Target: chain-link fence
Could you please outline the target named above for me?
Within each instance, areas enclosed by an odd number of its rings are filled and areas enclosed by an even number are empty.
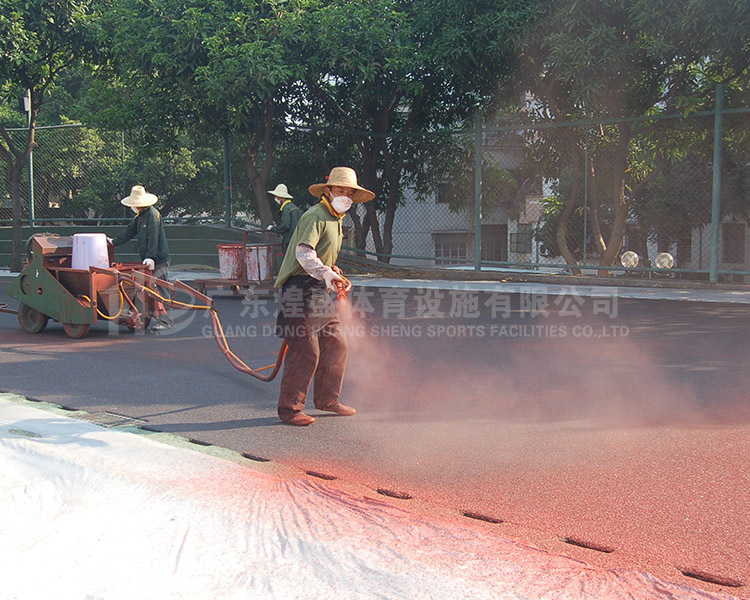
[[[223,161],[222,137],[218,135],[199,144],[189,139],[183,144],[156,148],[142,141],[134,134],[106,131],[80,125],[57,126],[37,127],[35,135],[36,147],[23,173],[20,189],[24,222],[37,225],[77,223],[94,224],[123,221],[132,218],[132,212],[121,204],[120,200],[129,194],[132,185],[144,183],[160,196],[160,209],[168,221],[218,221],[225,218],[224,186],[222,181]],[[0,224],[9,224],[12,218],[10,184],[3,176],[0,180]],[[27,129],[8,130],[16,147],[26,148]]]
[[[393,245],[390,262],[404,265],[575,273],[709,279],[713,267],[722,280],[743,281],[750,272],[750,251],[747,232],[750,209],[750,110],[736,109],[724,113],[720,137],[715,137],[716,119],[714,113],[675,118],[644,117],[639,119],[530,128],[485,126],[481,133],[481,154],[466,152],[462,175],[447,175],[428,196],[407,187],[393,222]],[[477,196],[474,174],[481,160],[481,193]],[[471,145],[468,132],[462,145]],[[369,239],[368,250],[376,250]]]
[[[123,196],[125,169],[125,148],[122,134],[103,132],[78,125],[37,128],[35,136],[37,144],[22,178],[20,189],[24,220],[46,222],[64,222],[90,220],[122,219],[127,216],[119,201]],[[8,182],[2,179],[0,218],[4,223],[11,219],[11,202]],[[27,130],[10,130],[15,145],[22,148],[26,146]]]
[[[348,249],[392,264],[453,269],[492,269],[672,277],[744,281],[750,274],[748,219],[750,212],[750,108],[719,112],[675,117],[646,117],[613,121],[525,125],[477,125],[474,129],[397,137],[366,138],[352,132],[326,133],[330,147],[352,148],[339,164],[351,164],[362,174],[360,183],[379,192],[373,205],[355,205],[346,219]],[[143,176],[142,156],[124,134],[103,132],[80,126],[38,129],[36,149],[21,186],[25,220],[47,223],[98,222],[130,218],[120,201],[136,178]],[[243,168],[240,141],[231,142],[233,210],[225,201],[225,152],[219,135],[177,155],[166,153],[151,169],[149,180],[182,177],[191,184],[175,183],[166,206],[159,205],[165,217],[229,221],[233,216],[253,220],[253,194]],[[378,169],[376,178],[370,180],[363,165],[381,159],[386,151],[392,164],[398,159],[399,171]],[[8,181],[0,180],[0,222],[10,223],[11,213]],[[294,170],[285,165],[290,189],[305,190],[306,183],[294,181]],[[308,168],[316,162],[312,152],[301,160]],[[12,131],[21,146],[25,130]],[[298,192],[302,206],[313,200]],[[361,148],[372,149],[368,157]]]

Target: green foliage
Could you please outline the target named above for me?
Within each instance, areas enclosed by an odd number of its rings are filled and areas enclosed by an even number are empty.
[[[0,157],[5,161],[12,201],[12,216],[11,269],[19,272],[21,265],[21,225],[22,211],[20,189],[25,162],[35,145],[34,136],[37,114],[45,99],[45,95],[52,90],[61,73],[78,65],[88,64],[96,58],[99,50],[90,33],[90,20],[92,13],[92,0],[4,0],[0,18],[0,91],[3,95],[0,100],[13,105],[20,90],[30,90],[29,131],[24,141],[16,145],[7,134],[4,122],[0,122]]]
[[[9,104],[0,104],[0,124],[7,129],[13,128],[26,127],[27,125],[27,119],[26,115],[18,110],[18,99],[14,106]],[[22,93],[19,93],[18,98],[22,98]],[[8,92],[7,96],[12,96],[12,94]]]
[[[557,241],[557,231],[562,213],[565,207],[570,178],[566,177],[556,185],[553,195],[542,198],[543,219],[535,226],[533,234],[536,241],[540,242],[540,255],[549,258],[556,258],[563,255]],[[566,230],[566,239],[569,249],[576,261],[582,260],[584,255],[584,210],[582,206],[573,211]],[[589,247],[588,252],[592,251]]]
[[[274,148],[288,123],[290,87],[302,74],[301,62],[305,55],[290,52],[287,40],[294,37],[287,29],[285,15],[302,7],[306,2],[265,1],[249,3],[242,0],[215,2],[156,0],[146,3],[136,0],[113,0],[110,8],[99,20],[101,41],[110,49],[109,67],[101,72],[102,84],[93,90],[103,108],[97,120],[120,126],[138,127],[150,144],[180,137],[181,132],[197,133],[237,132],[242,140],[241,149],[246,182],[253,192],[240,194],[252,204],[247,208],[267,223],[270,219],[270,207],[265,193],[266,183],[276,159]],[[126,27],[125,23],[138,23],[138,28]]]
[[[92,1],[88,0],[56,0],[52,2],[45,0],[4,0],[3,9],[0,13],[0,90],[9,91],[5,84],[9,82],[23,89],[39,90],[43,92],[53,84],[55,78],[63,70],[93,59],[97,53],[97,48],[89,34]]]
[[[567,0],[547,3],[545,13],[523,46],[523,80],[536,97],[529,107],[532,124],[584,119],[620,119],[644,115],[687,114],[713,107],[713,93],[717,81],[726,82],[732,100],[741,96],[748,77],[750,61],[750,15],[746,3],[730,0],[709,3],[702,0]],[[572,189],[581,189],[585,183],[584,152],[588,150],[592,215],[592,230],[600,227],[609,261],[618,250],[626,227],[625,220],[634,215],[646,230],[663,229],[661,222],[652,221],[670,210],[646,210],[642,199],[648,196],[651,202],[661,202],[662,195],[648,189],[660,180],[659,172],[690,165],[697,155],[710,161],[703,151],[690,150],[705,137],[705,129],[698,119],[691,130],[671,131],[663,124],[627,122],[623,120],[614,126],[544,129],[531,141],[530,156],[537,160],[545,177],[551,179],[569,170],[576,178]],[[693,226],[702,222],[702,210],[687,213]]]
[[[25,128],[26,115],[17,111],[18,100],[33,81],[40,125],[74,121],[99,126],[105,139],[110,131],[125,131],[125,151],[111,160],[97,144],[93,131],[79,132],[80,151],[67,146],[39,193],[57,183],[75,193],[54,192],[72,212],[87,206],[97,214],[119,209],[119,195],[138,182],[160,194],[165,213],[204,212],[217,216],[224,209],[221,132],[231,131],[234,208],[266,219],[261,202],[276,182],[286,182],[301,204],[311,201],[306,188],[340,163],[355,166],[363,183],[377,192],[380,233],[386,239],[406,187],[412,187],[422,199],[447,189],[452,211],[473,206],[474,152],[470,122],[478,108],[488,115],[513,115],[521,92],[532,90],[536,98],[526,106],[531,125],[567,120],[693,113],[712,108],[715,83],[724,81],[728,106],[749,105],[750,12],[743,0],[534,0],[221,0],[143,0],[71,1],[5,0],[0,18],[0,125]],[[590,127],[528,130],[525,164],[511,168],[486,151],[483,169],[485,211],[501,200],[512,218],[523,205],[523,183],[529,178],[563,179],[575,171],[580,189],[585,171],[572,169],[589,153],[589,200],[605,238],[614,229],[617,180],[621,178],[627,217],[650,232],[664,232],[678,213],[686,228],[706,222],[708,167],[711,160],[711,123],[692,119],[684,127],[656,122]],[[747,127],[737,123],[725,130],[725,214],[747,216]],[[582,202],[566,196],[575,188],[572,181],[558,189],[556,202]],[[553,233],[560,204],[550,205],[545,233]],[[613,167],[617,150],[625,147],[627,161],[620,173]],[[96,166],[97,178],[82,186],[85,166]],[[467,136],[439,134],[447,129],[467,129]],[[574,229],[581,214],[574,212],[568,227]]]
[[[128,94],[120,99],[119,108],[125,118],[134,117],[161,131],[159,120],[167,116],[165,127],[181,124],[203,124],[215,128],[231,124],[237,130],[255,128],[259,106],[268,101],[281,99],[277,92],[299,75],[298,58],[289,53],[279,37],[276,4],[267,2],[247,3],[240,0],[208,3],[196,1],[156,0],[146,3],[135,0],[116,0],[100,22],[101,39],[108,43],[111,51],[110,69],[103,73],[108,79],[115,74]],[[121,26],[127,22],[139,23],[137,28]]]
[[[466,162],[456,167],[454,159],[460,160],[465,151],[447,136],[425,140],[412,134],[463,126],[481,105],[497,97],[498,86],[513,70],[513,41],[529,21],[530,3],[453,0],[430,1],[377,0],[355,1],[320,2],[314,9],[298,15],[298,47],[307,57],[304,82],[309,94],[305,101],[294,105],[294,119],[316,128],[338,131],[336,148],[323,161],[332,165],[345,151],[344,162],[358,168],[364,184],[377,193],[376,206],[384,215],[382,232],[372,230],[377,251],[389,253],[392,222],[398,207],[403,201],[403,186],[407,181],[416,185],[420,195],[432,190],[454,170],[464,173]]]

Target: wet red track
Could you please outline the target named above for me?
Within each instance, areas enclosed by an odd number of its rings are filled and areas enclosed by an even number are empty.
[[[433,463],[436,471],[442,459],[450,460],[451,448],[429,448],[416,432],[412,448],[405,442],[389,456],[387,447],[377,448],[382,460],[402,461],[397,475],[386,482],[378,472],[355,471],[336,461],[297,456],[292,462],[318,472],[332,474],[386,492],[453,508],[496,523],[487,526],[500,533],[610,568],[629,567],[643,569],[669,580],[677,580],[713,591],[722,590],[741,597],[750,597],[746,582],[750,581],[750,502],[747,460],[750,455],[750,427],[708,427],[594,428],[572,423],[549,426],[517,425],[496,429],[497,441],[493,451],[504,458],[484,467],[483,476],[456,477],[452,468],[442,487],[421,481],[418,472]],[[486,434],[479,423],[458,435],[451,433],[453,443],[463,445],[463,460],[483,460],[467,451],[473,437]],[[455,505],[456,487],[462,487],[463,504]]]
[[[43,386],[76,407],[109,410],[139,418],[158,428],[359,484],[374,497],[377,489],[413,498],[395,501],[403,507],[459,518],[503,535],[610,568],[640,568],[667,580],[750,599],[750,424],[744,369],[748,355],[745,314],[716,308],[715,314],[661,320],[650,315],[639,323],[642,331],[655,330],[658,334],[645,340],[631,321],[631,338],[607,344],[581,344],[569,339],[500,340],[493,346],[471,340],[406,340],[397,349],[382,343],[357,348],[355,343],[344,392],[360,413],[351,419],[323,416],[305,431],[275,425],[275,387],[250,384],[224,364],[211,339],[195,337],[111,341],[106,335],[78,342],[76,346],[54,332],[31,342],[25,334],[4,338],[4,355],[18,380],[5,377],[3,387],[44,398]],[[131,363],[151,382],[143,389],[131,389],[126,400],[109,399],[122,397],[128,373],[103,375],[117,360]],[[165,372],[177,390],[174,399],[154,407],[155,396],[167,388],[156,383]],[[279,345],[272,339],[257,357],[258,364],[267,364]],[[258,417],[248,421],[248,398],[259,398]],[[248,345],[233,339],[232,346],[244,359]],[[64,374],[77,363],[86,375],[76,378]],[[462,518],[466,512],[496,523]],[[201,377],[195,378],[195,360],[201,364]],[[91,372],[101,372],[101,381],[92,381]]]

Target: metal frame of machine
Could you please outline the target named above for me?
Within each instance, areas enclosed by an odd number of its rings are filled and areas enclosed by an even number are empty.
[[[114,263],[114,246],[107,242],[110,268],[92,266],[85,270],[72,268],[73,238],[66,237],[37,235],[29,239],[27,246],[27,261],[18,277],[12,282],[7,291],[8,295],[19,301],[18,318],[20,326],[29,333],[39,333],[45,329],[49,319],[61,322],[67,335],[73,338],[83,338],[100,319],[113,321],[132,330],[146,328],[152,318],[164,312],[164,295],[173,294],[179,290],[184,291],[210,309],[213,300],[179,281],[173,283],[153,277],[144,265],[137,263]]]
[[[114,247],[107,241],[109,268],[90,266],[86,270],[72,268],[73,238],[42,234],[33,236],[27,242],[27,260],[19,276],[12,282],[7,291],[8,295],[18,300],[20,304],[17,311],[8,309],[6,303],[0,303],[0,313],[16,313],[22,329],[32,334],[43,332],[50,319],[61,322],[67,335],[73,338],[83,338],[100,318],[125,326],[132,330],[147,327],[151,318],[157,316],[168,307],[209,311],[212,322],[214,338],[221,351],[234,368],[263,381],[272,381],[279,372],[288,348],[287,341],[283,339],[275,363],[254,369],[241,360],[230,348],[211,298],[178,280],[171,282],[152,277],[145,266],[139,263],[114,263]],[[353,285],[343,275],[343,281],[336,289],[338,300],[343,302]],[[190,302],[177,301],[173,296],[178,292],[187,293]]]

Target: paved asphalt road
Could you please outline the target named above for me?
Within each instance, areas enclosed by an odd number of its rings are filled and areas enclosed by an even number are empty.
[[[342,400],[359,409],[352,419],[316,413],[318,421],[307,429],[280,425],[275,413],[279,379],[267,384],[234,370],[218,350],[204,313],[176,314],[176,327],[165,334],[140,334],[98,323],[81,341],[68,338],[59,323],[51,322],[43,334],[23,333],[14,316],[0,313],[0,389],[90,412],[127,416],[137,424],[333,477],[411,500],[495,521],[498,532],[610,567],[633,566],[693,584],[750,598],[750,401],[747,396],[750,349],[750,305],[579,296],[574,291],[523,293],[356,288],[350,295],[355,311],[347,321],[351,351]],[[251,301],[223,294],[214,299],[232,350],[253,368],[274,362],[280,341],[270,333],[275,313],[273,298],[260,296]],[[0,298],[13,308],[18,304],[3,293],[10,280],[0,278]]]

